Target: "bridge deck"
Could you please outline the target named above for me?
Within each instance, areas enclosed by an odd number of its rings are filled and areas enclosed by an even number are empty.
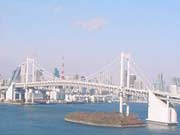
[[[23,83],[15,83],[15,88],[24,88],[43,87],[52,87],[65,86],[82,87],[98,89],[119,90],[117,91],[122,92],[126,93],[124,94],[134,95],[138,95],[147,96],[149,92],[148,90],[139,89],[131,88],[121,88],[120,86],[116,85],[109,85],[105,84],[97,83],[82,81],[65,80],[61,80],[59,81],[50,81],[32,82],[28,82],[27,84]],[[159,91],[153,91],[153,93],[157,95],[159,98],[164,99],[168,96],[172,100],[180,103],[180,95],[172,95],[171,93]],[[1,85],[0,90],[7,90],[8,88],[8,86],[2,86]]]

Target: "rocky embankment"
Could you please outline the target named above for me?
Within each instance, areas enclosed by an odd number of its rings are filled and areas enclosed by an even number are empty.
[[[138,117],[133,114],[131,114],[128,116],[126,116],[122,114],[113,112],[113,113],[98,112],[94,113],[88,112],[73,112],[75,113],[71,113],[65,116],[65,121],[70,122],[81,124],[89,125],[94,126],[112,127],[140,127],[144,126],[144,122],[138,119]]]

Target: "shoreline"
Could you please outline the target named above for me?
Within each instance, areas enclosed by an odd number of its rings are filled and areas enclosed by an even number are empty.
[[[140,127],[144,127],[145,125],[145,123],[136,116],[137,115],[131,114],[127,116],[123,114],[120,114],[116,112],[73,112],[75,113],[70,113],[65,116],[64,119],[67,122],[75,123],[80,124],[92,126],[107,127],[124,128]]]
[[[135,128],[144,127],[147,125],[145,124],[128,125],[123,125],[109,124],[100,124],[89,122],[82,121],[74,120],[67,118],[63,119],[67,122],[75,123],[78,124],[90,126],[101,127],[117,128]]]

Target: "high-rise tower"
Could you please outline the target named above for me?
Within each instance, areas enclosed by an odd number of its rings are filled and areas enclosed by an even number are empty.
[[[65,79],[64,72],[64,65],[65,67],[64,62],[64,55],[62,58],[62,67],[61,71],[62,69],[61,74],[61,79],[64,80]]]

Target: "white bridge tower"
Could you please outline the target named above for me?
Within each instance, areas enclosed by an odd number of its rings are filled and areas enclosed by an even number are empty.
[[[121,90],[119,100],[119,111],[122,115],[123,111],[123,104],[127,105],[126,106],[126,114],[128,117],[130,109],[129,106],[128,102],[128,98],[126,97],[127,99],[125,104],[124,101],[123,102],[125,96],[127,96],[124,92],[125,88],[129,89],[130,73],[130,55],[128,54],[126,54],[122,52],[121,55],[120,71],[120,84]],[[126,70],[126,75],[125,73]]]

